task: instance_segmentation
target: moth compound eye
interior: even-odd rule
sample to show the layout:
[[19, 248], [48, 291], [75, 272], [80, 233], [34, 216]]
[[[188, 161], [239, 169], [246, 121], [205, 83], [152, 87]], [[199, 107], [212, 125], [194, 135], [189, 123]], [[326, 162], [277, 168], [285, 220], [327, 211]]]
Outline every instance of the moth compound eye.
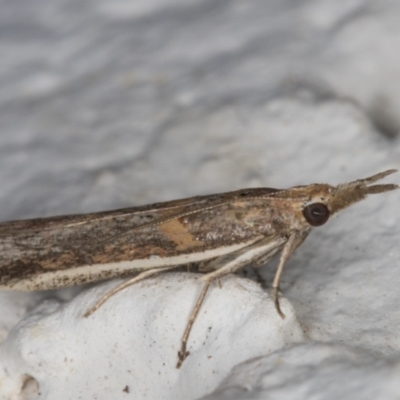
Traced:
[[327, 222], [328, 219], [330, 214], [328, 209], [325, 204], [319, 203], [314, 203], [307, 206], [303, 209], [303, 214], [308, 223], [313, 226], [318, 226], [322, 225]]

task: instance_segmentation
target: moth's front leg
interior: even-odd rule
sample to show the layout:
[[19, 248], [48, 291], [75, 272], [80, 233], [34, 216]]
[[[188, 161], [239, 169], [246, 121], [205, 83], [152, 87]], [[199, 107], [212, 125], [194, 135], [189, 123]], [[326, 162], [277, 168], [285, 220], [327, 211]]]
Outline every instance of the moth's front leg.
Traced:
[[267, 260], [277, 251], [283, 246], [287, 239], [283, 236], [271, 236], [260, 240], [253, 244], [231, 253], [217, 258], [207, 267], [214, 271], [202, 276], [201, 280], [205, 283], [190, 316], [182, 338], [180, 351], [178, 353], [178, 361], [176, 368], [180, 368], [182, 364], [189, 354], [187, 350], [187, 343], [192, 328], [208, 290], [212, 282], [228, 274], [233, 273], [252, 262], [260, 259]]
[[280, 280], [284, 266], [293, 253], [307, 237], [310, 232], [293, 231], [290, 235], [287, 241], [283, 247], [278, 266], [275, 275], [273, 282], [273, 294], [275, 306], [276, 309], [281, 318], [284, 320], [285, 316], [281, 310], [280, 307], [278, 294], [279, 290]]

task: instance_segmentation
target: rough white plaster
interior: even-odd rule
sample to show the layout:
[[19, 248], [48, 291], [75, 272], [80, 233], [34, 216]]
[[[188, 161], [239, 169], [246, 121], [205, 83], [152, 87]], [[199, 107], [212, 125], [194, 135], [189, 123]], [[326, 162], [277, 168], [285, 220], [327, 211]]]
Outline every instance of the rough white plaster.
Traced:
[[1, 399], [7, 399], [21, 390], [21, 383], [28, 377], [32, 377], [39, 388], [41, 399], [115, 399], [138, 398], [188, 400], [197, 398], [213, 390], [229, 372], [232, 366], [247, 359], [270, 353], [290, 343], [303, 341], [305, 337], [290, 305], [283, 299], [282, 305], [287, 318], [283, 320], [279, 317], [269, 296], [258, 284], [248, 279], [235, 276], [226, 277], [211, 287], [190, 336], [187, 349], [190, 353], [180, 369], [176, 369], [181, 338], [190, 314], [202, 286], [200, 275], [184, 273], [171, 273], [144, 281], [121, 292], [110, 299], [97, 311], [86, 319], [82, 316], [104, 294], [117, 285], [118, 281], [107, 283], [85, 291], [66, 304], [55, 301], [47, 301], [34, 310], [12, 330], [0, 349], [0, 377]]

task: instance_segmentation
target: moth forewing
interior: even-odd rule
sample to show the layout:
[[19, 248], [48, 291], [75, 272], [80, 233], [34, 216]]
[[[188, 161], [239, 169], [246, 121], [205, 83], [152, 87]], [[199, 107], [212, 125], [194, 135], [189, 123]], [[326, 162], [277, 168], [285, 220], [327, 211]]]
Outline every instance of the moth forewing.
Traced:
[[[256, 241], [266, 230], [261, 233], [252, 228], [254, 210], [248, 206], [251, 200], [246, 200], [244, 205], [241, 199], [248, 197], [248, 191], [236, 191], [217, 195], [204, 196], [145, 206], [92, 214], [54, 217], [23, 221], [13, 221], [0, 224], [0, 288], [16, 290], [42, 290], [51, 289], [138, 273], [148, 269], [207, 262], [221, 255], [233, 252]], [[251, 195], [263, 196], [276, 191], [275, 189], [252, 189]], [[224, 226], [236, 232], [228, 237], [222, 228]], [[262, 223], [263, 219], [258, 209], [258, 223]]]
[[331, 217], [343, 209], [363, 199], [369, 194], [375, 194], [397, 189], [398, 185], [388, 184], [370, 185], [397, 170], [389, 170], [369, 177], [334, 187], [326, 184], [315, 184], [282, 190], [266, 188], [245, 189], [216, 195], [202, 196], [133, 208], [91, 214], [55, 217], [23, 221], [13, 221], [0, 224], [0, 289], [19, 290], [49, 289], [135, 274], [139, 274], [112, 290], [84, 314], [88, 316], [101, 306], [108, 298], [126, 287], [155, 274], [190, 264], [201, 265], [201, 271], [208, 271], [203, 276], [203, 288], [194, 308], [184, 333], [177, 365], [178, 369], [189, 353], [186, 349], [190, 332], [208, 289], [213, 281], [248, 264], [261, 265], [282, 249], [281, 255], [273, 283], [275, 305], [278, 313], [284, 317], [279, 305], [278, 294], [280, 278], [285, 264], [298, 246], [305, 240], [312, 228], [325, 224]]

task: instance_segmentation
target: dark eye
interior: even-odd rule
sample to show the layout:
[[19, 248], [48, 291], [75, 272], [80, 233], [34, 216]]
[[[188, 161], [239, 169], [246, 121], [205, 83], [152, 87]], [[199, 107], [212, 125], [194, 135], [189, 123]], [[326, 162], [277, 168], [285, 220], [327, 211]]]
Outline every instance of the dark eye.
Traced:
[[314, 226], [318, 226], [322, 225], [327, 222], [327, 221], [329, 217], [329, 211], [327, 207], [323, 204], [321, 203], [316, 203], [306, 206], [303, 210], [303, 215], [310, 225]]

